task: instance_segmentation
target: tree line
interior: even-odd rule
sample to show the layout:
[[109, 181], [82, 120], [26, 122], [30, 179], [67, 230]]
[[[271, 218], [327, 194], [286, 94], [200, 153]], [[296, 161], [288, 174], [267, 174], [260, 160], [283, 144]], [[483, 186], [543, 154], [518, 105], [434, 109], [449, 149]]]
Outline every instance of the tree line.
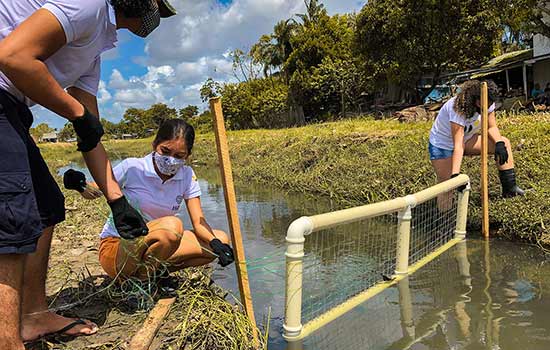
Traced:
[[[117, 123], [102, 118], [101, 121], [105, 131], [105, 138], [112, 138], [116, 139], [125, 137], [127, 135], [138, 138], [142, 138], [150, 136], [155, 133], [162, 122], [168, 119], [181, 118], [191, 123], [200, 132], [211, 131], [211, 116], [209, 111], [199, 112], [199, 107], [193, 105], [189, 105], [181, 109], [171, 108], [162, 103], [152, 105], [149, 109], [130, 108], [126, 110], [121, 121]], [[77, 138], [72, 124], [68, 122], [64, 126], [58, 133], [58, 140], [64, 142]], [[31, 134], [37, 141], [46, 133], [50, 133], [56, 131], [45, 123], [42, 123], [31, 129]]]
[[230, 127], [236, 129], [284, 127], [311, 121], [328, 120], [354, 112], [362, 112], [392, 85], [401, 91], [400, 98], [412, 102], [420, 102], [427, 90], [418, 90], [419, 82], [427, 76], [433, 84], [444, 73], [473, 68], [500, 54], [529, 47], [534, 33], [550, 34], [550, 27], [542, 19], [550, 14], [550, 1], [530, 0], [418, 0], [412, 1], [390, 0], [369, 0], [359, 13], [330, 16], [320, 0], [305, 0], [306, 12], [278, 22], [271, 33], [261, 36], [248, 53], [236, 49], [232, 54], [236, 83], [218, 83], [209, 78], [200, 91], [204, 101], [215, 94], [223, 97], [224, 111]]
[[[434, 83], [443, 73], [473, 68], [500, 54], [529, 47], [535, 32], [550, 36], [550, 26], [542, 18], [550, 16], [550, 0], [416, 0], [412, 1], [390, 0], [369, 0], [359, 13], [330, 16], [320, 0], [305, 0], [306, 12], [278, 22], [271, 33], [262, 35], [247, 53], [238, 49], [231, 52], [235, 82], [217, 82], [210, 78], [205, 81], [200, 91], [203, 102], [214, 96], [222, 96], [224, 113], [229, 128], [236, 129], [285, 127], [318, 121], [325, 121], [355, 113], [363, 112], [391, 87], [399, 87], [400, 98], [412, 102], [420, 102], [425, 92], [418, 89], [419, 82], [428, 75]], [[106, 135], [116, 137], [129, 134], [139, 137], [149, 136], [165, 119], [182, 118], [190, 121], [200, 132], [211, 130], [211, 117], [208, 111], [200, 113], [198, 106], [188, 106], [179, 110], [159, 103], [147, 109], [128, 108], [119, 124], [103, 120]], [[72, 127], [68, 124], [59, 132], [60, 141], [75, 138]]]

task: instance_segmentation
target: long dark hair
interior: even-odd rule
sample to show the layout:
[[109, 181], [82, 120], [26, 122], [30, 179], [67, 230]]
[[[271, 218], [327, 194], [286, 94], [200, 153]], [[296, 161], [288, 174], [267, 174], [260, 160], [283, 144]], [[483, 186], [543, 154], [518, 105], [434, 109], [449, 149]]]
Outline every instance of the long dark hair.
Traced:
[[[465, 118], [470, 118], [477, 112], [478, 108], [476, 103], [481, 99], [481, 81], [477, 80], [468, 80], [460, 86], [461, 91], [457, 94], [453, 109], [461, 116]], [[491, 80], [487, 80], [488, 87], [489, 105], [496, 101], [496, 97], [498, 94], [498, 86]]]
[[191, 154], [194, 143], [195, 137], [195, 133], [194, 128], [182, 119], [170, 119], [164, 121], [161, 125], [153, 142], [153, 146], [157, 147], [160, 143], [180, 138], [184, 138], [187, 148], [188, 155]]
[[122, 13], [125, 17], [130, 18], [138, 18], [142, 17], [146, 14], [154, 10], [155, 8], [152, 0], [109, 0], [115, 11]]

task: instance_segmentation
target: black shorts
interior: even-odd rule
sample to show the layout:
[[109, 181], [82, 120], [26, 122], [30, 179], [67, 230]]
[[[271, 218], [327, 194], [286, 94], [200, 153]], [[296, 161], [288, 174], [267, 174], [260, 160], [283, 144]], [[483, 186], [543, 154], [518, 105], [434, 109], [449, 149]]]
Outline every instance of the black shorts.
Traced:
[[0, 154], [2, 160], [0, 164], [0, 254], [25, 254], [34, 252], [38, 241], [44, 228], [60, 223], [65, 220], [64, 196], [48, 168], [29, 132], [33, 119], [32, 114], [27, 106], [19, 102], [5, 91], [0, 90]]

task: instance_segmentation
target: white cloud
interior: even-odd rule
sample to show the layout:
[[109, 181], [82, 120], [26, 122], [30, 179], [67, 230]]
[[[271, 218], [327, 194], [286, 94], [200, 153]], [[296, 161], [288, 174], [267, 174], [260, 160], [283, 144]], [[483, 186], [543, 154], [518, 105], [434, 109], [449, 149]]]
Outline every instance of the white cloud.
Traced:
[[105, 82], [104, 81], [100, 81], [99, 86], [97, 100], [98, 98], [98, 104], [101, 105], [106, 103], [111, 100], [112, 97], [111, 93], [107, 90], [107, 86]]
[[[188, 104], [201, 105], [199, 89], [206, 78], [211, 77], [219, 81], [227, 81], [233, 79], [231, 60], [227, 53], [234, 49], [241, 49], [246, 52], [262, 35], [272, 32], [273, 26], [279, 21], [305, 11], [303, 0], [235, 0], [228, 6], [220, 4], [217, 0], [209, 0], [197, 1], [185, 0], [174, 3], [178, 10], [179, 15], [162, 21], [161, 27], [148, 38], [144, 55], [133, 57], [132, 62], [147, 66], [147, 73], [139, 77], [133, 76], [125, 78], [119, 70], [114, 69], [107, 84], [111, 94], [99, 95], [103, 97], [100, 103], [113, 102], [112, 106], [102, 113], [114, 121], [129, 107], [145, 108], [154, 103], [162, 102], [177, 108], [181, 108]], [[330, 14], [358, 11], [364, 3], [354, 0], [324, 0]]]

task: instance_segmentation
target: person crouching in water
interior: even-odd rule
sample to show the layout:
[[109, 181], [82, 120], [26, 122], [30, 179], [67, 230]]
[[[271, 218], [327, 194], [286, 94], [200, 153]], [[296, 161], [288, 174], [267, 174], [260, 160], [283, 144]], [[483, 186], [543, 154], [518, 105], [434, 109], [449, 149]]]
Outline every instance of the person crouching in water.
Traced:
[[[205, 219], [200, 201], [201, 191], [193, 169], [185, 163], [191, 154], [195, 136], [193, 127], [179, 119], [166, 120], [161, 126], [153, 142], [153, 152], [142, 158], [128, 158], [113, 168], [114, 174], [130, 204], [141, 213], [147, 222], [149, 232], [146, 236], [133, 240], [122, 240], [110, 218], [105, 224], [100, 236], [99, 260], [106, 273], [112, 278], [134, 278], [147, 280], [154, 276], [162, 275], [166, 277], [165, 271], [175, 271], [188, 267], [208, 264], [218, 257], [220, 265], [226, 266], [234, 261], [233, 249], [228, 245], [228, 236], [222, 231], [212, 229]], [[86, 198], [94, 197], [88, 189], [94, 184], [86, 184], [84, 174], [70, 169], [64, 176], [65, 186], [70, 189], [76, 189]], [[186, 205], [194, 230], [185, 229], [181, 220], [176, 215], [179, 211], [183, 201]]]
[[[461, 87], [461, 91], [443, 105], [432, 127], [429, 138], [429, 149], [430, 159], [435, 170], [438, 182], [442, 182], [457, 176], [460, 172], [463, 156], [481, 155], [481, 138], [480, 134], [481, 124], [481, 82], [477, 80], [471, 80], [464, 83]], [[523, 196], [525, 192], [517, 185], [511, 143], [507, 138], [502, 136], [496, 123], [494, 102], [497, 95], [498, 89], [494, 82], [488, 80], [489, 100], [490, 105], [488, 117], [489, 153], [494, 155], [499, 174], [503, 197]]]

